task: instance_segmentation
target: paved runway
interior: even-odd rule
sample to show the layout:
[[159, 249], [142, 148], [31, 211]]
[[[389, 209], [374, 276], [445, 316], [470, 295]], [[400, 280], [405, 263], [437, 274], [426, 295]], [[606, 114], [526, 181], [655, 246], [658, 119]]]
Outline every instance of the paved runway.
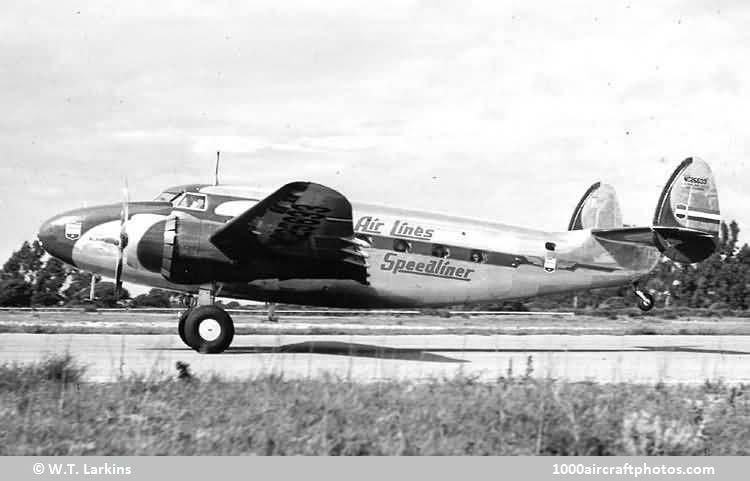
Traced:
[[319, 377], [328, 374], [344, 379], [363, 381], [394, 379], [423, 380], [465, 374], [489, 381], [506, 375], [522, 376], [526, 371], [529, 356], [532, 361], [533, 377], [550, 377], [575, 381], [701, 383], [708, 379], [750, 383], [750, 336], [686, 336], [530, 335], [526, 336], [438, 335], [305, 336], [289, 335], [245, 335], [236, 337], [230, 350], [220, 355], [201, 355], [186, 348], [176, 335], [32, 334], [7, 334], [0, 334], [0, 362], [34, 362], [48, 354], [68, 351], [88, 366], [88, 379], [94, 381], [112, 381], [122, 374], [175, 375], [175, 361], [189, 362], [192, 372], [202, 375], [214, 372], [230, 378], [239, 378], [270, 373], [283, 374], [285, 378]]

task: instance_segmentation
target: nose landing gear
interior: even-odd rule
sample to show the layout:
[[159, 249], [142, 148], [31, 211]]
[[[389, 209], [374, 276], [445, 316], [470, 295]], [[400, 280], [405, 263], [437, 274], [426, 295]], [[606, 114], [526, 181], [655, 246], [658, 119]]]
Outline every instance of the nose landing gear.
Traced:
[[651, 310], [654, 306], [654, 299], [652, 295], [646, 291], [642, 290], [638, 288], [637, 283], [634, 286], [634, 292], [638, 298], [638, 304], [639, 309], [645, 312]]
[[232, 342], [235, 332], [232, 319], [224, 309], [214, 304], [214, 291], [212, 287], [209, 293], [204, 293], [202, 288], [201, 293], [198, 297], [198, 305], [187, 310], [181, 315], [178, 324], [178, 333], [182, 341], [191, 348], [201, 353], [211, 354], [220, 353], [227, 349]]

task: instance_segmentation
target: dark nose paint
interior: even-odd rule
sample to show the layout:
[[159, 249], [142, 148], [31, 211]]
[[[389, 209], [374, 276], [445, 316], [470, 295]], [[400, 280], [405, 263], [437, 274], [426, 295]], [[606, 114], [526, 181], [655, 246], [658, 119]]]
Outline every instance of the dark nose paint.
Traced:
[[[73, 212], [53, 217], [42, 224], [37, 236], [44, 248], [50, 255], [59, 259], [68, 264], [75, 265], [72, 259], [72, 253], [75, 241], [79, 239], [82, 225], [80, 216], [72, 215]], [[73, 235], [76, 229], [75, 226], [78, 226], [78, 236]], [[70, 230], [66, 238], [66, 228]]]
[[[39, 229], [38, 238], [47, 252], [51, 255], [71, 265], [75, 265], [72, 257], [74, 245], [89, 229], [106, 222], [120, 219], [122, 204], [111, 204], [93, 207], [77, 209], [65, 212], [50, 219], [43, 223]], [[129, 204], [130, 216], [143, 213], [168, 214], [171, 210], [171, 205], [166, 202], [138, 202]]]
[[137, 256], [139, 261], [144, 268], [152, 272], [160, 273], [163, 261], [164, 231], [165, 232], [166, 221], [159, 221], [148, 228], [139, 241], [137, 249]]

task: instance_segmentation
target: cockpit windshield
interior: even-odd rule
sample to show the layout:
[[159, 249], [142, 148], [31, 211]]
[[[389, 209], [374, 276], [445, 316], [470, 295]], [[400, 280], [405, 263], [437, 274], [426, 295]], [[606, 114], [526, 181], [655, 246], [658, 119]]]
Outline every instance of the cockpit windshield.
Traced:
[[189, 192], [185, 192], [172, 201], [173, 207], [195, 210], [206, 210], [206, 196], [203, 194], [193, 193]]
[[175, 198], [181, 194], [181, 192], [174, 192], [164, 191], [159, 194], [155, 197], [154, 201], [168, 202], [172, 202]]

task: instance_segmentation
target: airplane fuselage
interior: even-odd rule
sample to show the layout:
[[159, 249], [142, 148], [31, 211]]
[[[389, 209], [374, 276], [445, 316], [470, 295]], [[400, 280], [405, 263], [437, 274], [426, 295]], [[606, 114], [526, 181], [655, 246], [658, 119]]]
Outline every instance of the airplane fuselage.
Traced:
[[[418, 307], [490, 302], [531, 297], [539, 295], [626, 284], [644, 276], [656, 265], [661, 254], [655, 247], [620, 244], [595, 238], [589, 229], [558, 232], [547, 232], [508, 226], [496, 223], [391, 207], [352, 202], [354, 232], [367, 256], [367, 282], [316, 275], [321, 266], [271, 255], [257, 257], [251, 262], [235, 263], [204, 240], [213, 232], [263, 199], [269, 193], [241, 187], [202, 185], [183, 186], [184, 190], [202, 199], [202, 206], [174, 205], [168, 201], [131, 203], [123, 276], [124, 281], [181, 292], [195, 293], [207, 282], [215, 282], [219, 296], [250, 300], [344, 307]], [[39, 236], [47, 250], [61, 259], [82, 269], [113, 278], [119, 249], [120, 204], [72, 210], [52, 219], [43, 226]], [[176, 283], [164, 277], [164, 240], [169, 218], [188, 219], [195, 227], [195, 247], [205, 260], [200, 269], [204, 270], [205, 282]]]

